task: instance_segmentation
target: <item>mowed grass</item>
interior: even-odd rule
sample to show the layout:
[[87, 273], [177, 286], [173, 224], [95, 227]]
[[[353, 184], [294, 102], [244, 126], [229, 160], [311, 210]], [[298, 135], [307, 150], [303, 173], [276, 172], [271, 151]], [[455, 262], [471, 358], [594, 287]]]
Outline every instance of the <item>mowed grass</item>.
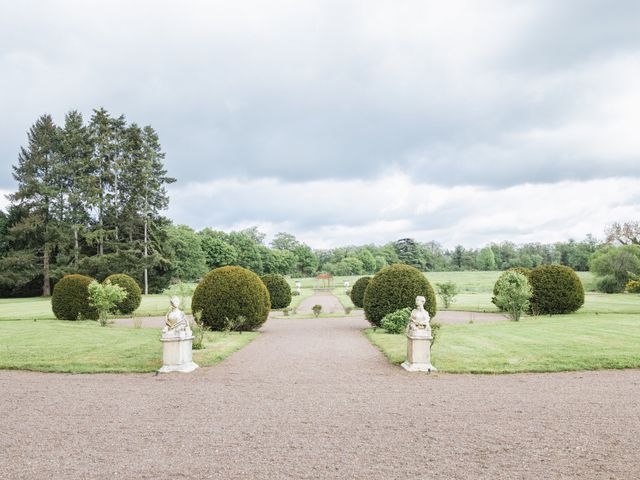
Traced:
[[[0, 299], [0, 321], [7, 320], [33, 320], [56, 319], [51, 308], [51, 301], [50, 297], [34, 297], [32, 298], [6, 299]], [[134, 313], [135, 316], [158, 316], [165, 315], [169, 310], [169, 301], [170, 295], [166, 294], [155, 294], [153, 295], [143, 295], [140, 307]], [[181, 309], [190, 312], [190, 297], [185, 298], [186, 305], [181, 305]]]
[[[600, 314], [577, 313], [568, 315], [529, 317], [520, 322], [504, 322], [469, 324], [442, 324], [439, 337], [432, 351], [432, 362], [441, 372], [458, 373], [493, 373], [548, 372], [605, 369], [640, 368], [640, 314], [622, 314], [618, 313]], [[406, 359], [406, 337], [402, 335], [391, 335], [380, 329], [367, 329], [365, 333], [372, 343], [378, 347], [391, 362], [399, 364]]]
[[[78, 373], [92, 373], [153, 372], [162, 366], [162, 349], [159, 329], [137, 329], [125, 327], [100, 327], [95, 321], [21, 320], [22, 321], [4, 322], [0, 325], [0, 369], [15, 369], [51, 372]], [[193, 351], [193, 360], [201, 366], [214, 365], [247, 344], [257, 336], [257, 332], [231, 333], [207, 332], [205, 338], [205, 349]]]

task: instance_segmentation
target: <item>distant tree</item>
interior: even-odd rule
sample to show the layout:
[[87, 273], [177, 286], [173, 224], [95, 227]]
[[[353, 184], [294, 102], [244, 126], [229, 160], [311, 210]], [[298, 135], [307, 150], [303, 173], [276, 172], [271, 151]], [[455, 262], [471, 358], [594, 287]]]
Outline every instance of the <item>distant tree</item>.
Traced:
[[271, 243], [272, 247], [277, 250], [284, 250], [292, 252], [301, 244], [294, 235], [284, 232], [278, 232], [275, 236]]
[[475, 253], [471, 250], [467, 250], [461, 245], [457, 245], [451, 253], [451, 262], [453, 267], [457, 270], [470, 270], [475, 268]]
[[478, 269], [484, 271], [491, 271], [496, 269], [496, 264], [495, 257], [493, 251], [490, 247], [485, 247], [478, 252], [476, 259], [476, 265]]
[[375, 255], [375, 261], [376, 263], [374, 272], [375, 271], [376, 272], [388, 265], [385, 257], [381, 255], [377, 255], [376, 257]]
[[253, 226], [239, 231], [243, 234], [252, 239], [255, 243], [259, 244], [263, 244], [264, 240], [266, 236], [264, 233], [260, 232], [257, 226]]
[[189, 227], [185, 225], [179, 225], [177, 226], [169, 226], [166, 230], [168, 234], [168, 240], [167, 244], [170, 251], [170, 260], [171, 258], [173, 276], [185, 281], [193, 281], [199, 279], [207, 273], [208, 269], [204, 252], [202, 250], [200, 240], [196, 233]]
[[619, 247], [608, 246], [599, 250], [591, 257], [590, 264], [590, 268], [592, 272], [601, 277], [609, 277], [615, 281], [615, 287], [610, 287], [610, 291], [622, 292], [630, 279], [640, 274], [640, 245], [624, 245]]
[[362, 264], [362, 273], [375, 273], [376, 269], [376, 260], [373, 254], [367, 249], [361, 249], [358, 253], [356, 257]]
[[256, 242], [256, 238], [245, 231], [241, 231], [239, 232], [232, 232], [227, 235], [227, 242], [234, 247], [237, 253], [236, 265], [243, 267], [250, 270], [259, 275], [264, 273], [259, 247], [260, 243]]
[[317, 270], [319, 263], [316, 254], [312, 251], [310, 247], [305, 244], [302, 244], [295, 248], [293, 252], [296, 257], [296, 261], [297, 263], [296, 267], [298, 272], [305, 275], [310, 275], [314, 274]]
[[399, 262], [408, 265], [412, 266], [420, 270], [424, 270], [425, 264], [422, 250], [419, 245], [414, 239], [408, 238], [403, 238], [393, 243], [393, 247], [397, 255]]
[[208, 268], [213, 269], [224, 266], [233, 265], [237, 262], [238, 254], [235, 248], [218, 236], [211, 235], [203, 231], [198, 234], [200, 239], [201, 247], [205, 256]]
[[640, 221], [631, 221], [620, 224], [619, 222], [615, 222], [606, 228], [606, 241], [611, 244], [618, 243], [624, 245], [640, 245]]

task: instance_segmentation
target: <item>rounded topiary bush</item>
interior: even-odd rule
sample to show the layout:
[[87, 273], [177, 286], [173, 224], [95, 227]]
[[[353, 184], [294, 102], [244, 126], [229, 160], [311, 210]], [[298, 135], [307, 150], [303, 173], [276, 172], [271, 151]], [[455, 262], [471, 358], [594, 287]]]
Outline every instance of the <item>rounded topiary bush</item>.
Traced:
[[123, 300], [117, 303], [116, 309], [119, 313], [128, 314], [133, 313], [140, 305], [142, 296], [142, 292], [136, 281], [128, 275], [124, 274], [114, 274], [105, 278], [105, 283], [108, 279], [113, 284], [120, 286], [126, 291], [127, 295]]
[[570, 313], [579, 309], [584, 303], [584, 288], [578, 276], [571, 268], [561, 265], [543, 265], [532, 269], [528, 279], [533, 290], [533, 294], [530, 301], [531, 311], [535, 314], [555, 314]]
[[[496, 298], [499, 292], [498, 286], [504, 278], [508, 272], [514, 272], [519, 273], [525, 276], [529, 281], [529, 276], [532, 270], [530, 268], [522, 267], [513, 267], [504, 271], [499, 277], [496, 281], [493, 288], [493, 292], [492, 303], [496, 304]], [[498, 308], [500, 308], [497, 304]]]
[[386, 267], [379, 271], [370, 281], [365, 291], [363, 303], [366, 318], [373, 326], [381, 326], [382, 319], [388, 314], [407, 307], [415, 308], [415, 300], [417, 296], [424, 296], [426, 300], [424, 307], [432, 318], [436, 315], [436, 300], [435, 293], [430, 283], [420, 271], [413, 267], [401, 264], [395, 264]]
[[266, 320], [271, 307], [269, 293], [265, 285], [256, 274], [244, 268], [236, 266], [228, 266], [215, 269], [208, 273], [198, 284], [193, 294], [191, 307], [193, 312], [202, 311], [202, 322], [214, 330], [224, 330], [229, 322], [241, 316], [247, 320], [238, 328], [245, 330], [252, 330], [261, 326]]
[[276, 309], [280, 309], [288, 307], [291, 302], [292, 296], [289, 284], [283, 276], [278, 274], [268, 274], [261, 277], [262, 281], [266, 286], [270, 296], [271, 308]]
[[88, 286], [93, 280], [91, 277], [75, 274], [64, 276], [54, 287], [51, 303], [53, 312], [56, 318], [63, 320], [76, 320], [79, 318], [96, 320], [98, 317], [98, 311], [94, 308], [90, 306], [89, 299]]
[[350, 293], [350, 297], [354, 305], [359, 308], [363, 308], [364, 294], [367, 287], [371, 279], [369, 276], [365, 276], [358, 279], [354, 284], [352, 288]]

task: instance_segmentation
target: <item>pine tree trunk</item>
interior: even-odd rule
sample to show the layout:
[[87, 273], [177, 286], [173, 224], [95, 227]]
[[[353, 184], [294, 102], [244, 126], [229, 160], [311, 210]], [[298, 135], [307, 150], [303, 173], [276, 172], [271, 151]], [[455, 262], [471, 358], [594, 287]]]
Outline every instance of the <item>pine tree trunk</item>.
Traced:
[[145, 295], [148, 295], [148, 268], [146, 263], [148, 255], [148, 221], [145, 217], [144, 228], [144, 256], [145, 260], [144, 275], [144, 291]]
[[76, 267], [77, 268], [79, 260], [79, 247], [78, 230], [78, 226], [74, 224], [74, 267]]
[[49, 265], [49, 253], [48, 246], [45, 245], [43, 256], [43, 296], [51, 296], [50, 281], [49, 274], [50, 276]]

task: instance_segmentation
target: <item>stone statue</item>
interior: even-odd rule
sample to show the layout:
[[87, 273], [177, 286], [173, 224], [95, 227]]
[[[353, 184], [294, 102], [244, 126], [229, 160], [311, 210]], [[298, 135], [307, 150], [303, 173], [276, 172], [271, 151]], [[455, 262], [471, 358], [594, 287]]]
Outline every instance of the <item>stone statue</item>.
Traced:
[[183, 312], [179, 309], [180, 301], [179, 297], [173, 296], [170, 300], [171, 310], [167, 313], [166, 318], [165, 326], [162, 331], [163, 337], [173, 337], [177, 336], [184, 337], [190, 337], [192, 334], [188, 320]]
[[426, 300], [424, 296], [416, 296], [416, 308], [412, 310], [410, 320], [407, 326], [406, 334], [426, 336], [431, 338], [430, 318], [429, 313], [423, 308]]
[[163, 366], [157, 371], [160, 373], [177, 372], [191, 372], [199, 367], [192, 361], [192, 347], [193, 335], [187, 318], [184, 313], [179, 308], [180, 300], [176, 295], [170, 298], [171, 311], [167, 312], [165, 326], [162, 331], [162, 335], [160, 339], [163, 345]]
[[416, 296], [416, 308], [412, 310], [410, 319], [405, 332], [407, 339], [407, 356], [406, 361], [402, 363], [402, 367], [409, 372], [434, 372], [438, 370], [431, 364], [430, 355], [430, 351], [432, 336], [429, 313], [424, 309], [425, 297], [421, 296]]

